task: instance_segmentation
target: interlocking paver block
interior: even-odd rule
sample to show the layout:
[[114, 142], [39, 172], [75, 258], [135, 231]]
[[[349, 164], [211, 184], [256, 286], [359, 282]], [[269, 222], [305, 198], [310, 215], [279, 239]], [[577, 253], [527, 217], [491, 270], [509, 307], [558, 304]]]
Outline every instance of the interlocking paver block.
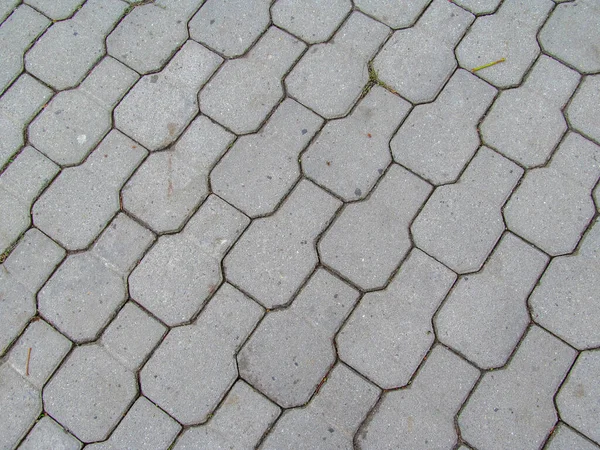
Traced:
[[137, 385], [135, 375], [111, 357], [103, 347], [92, 344], [75, 348], [58, 371], [44, 388], [43, 395], [45, 409], [50, 415], [82, 441], [87, 443], [106, 439], [112, 430], [120, 420], [137, 395]]
[[241, 377], [284, 408], [299, 406], [307, 402], [323, 378], [335, 362], [335, 351], [333, 345], [333, 337], [359, 298], [358, 292], [323, 269], [318, 269], [288, 309], [270, 312], [238, 354], [238, 363]]
[[20, 2], [20, 0], [0, 0], [0, 23], [2, 23], [13, 11]]
[[210, 301], [193, 324], [172, 329], [141, 371], [140, 378], [143, 393], [180, 422], [185, 425], [199, 424], [207, 420], [235, 381], [238, 375], [235, 359], [235, 354], [262, 316], [263, 309], [229, 284], [224, 284]]
[[71, 16], [84, 2], [84, 0], [25, 0], [25, 3], [35, 8], [54, 21], [62, 20]]
[[341, 359], [384, 389], [390, 389], [405, 386], [435, 341], [431, 321], [433, 315], [456, 279], [456, 275], [448, 269], [416, 248], [402, 265], [398, 273], [387, 288], [383, 291], [366, 294], [337, 337], [337, 348]]
[[583, 239], [578, 252], [574, 255], [560, 257], [553, 259], [541, 280], [539, 285], [532, 294], [529, 302], [532, 309], [532, 318], [538, 323], [579, 349], [591, 348], [600, 346], [600, 330], [598, 326], [600, 322], [600, 305], [597, 298], [600, 291], [600, 221], [596, 220], [591, 229]]
[[559, 5], [544, 26], [539, 35], [540, 44], [545, 52], [585, 73], [600, 72], [600, 53], [597, 48], [600, 43], [600, 4], [594, 0], [578, 0], [573, 2]]
[[233, 139], [233, 135], [204, 116], [195, 119], [176, 144], [168, 151], [152, 153], [122, 190], [123, 206], [125, 210], [149, 225], [153, 230], [160, 233], [176, 231], [180, 229], [209, 193], [208, 186], [209, 172], [223, 154]]
[[586, 77], [577, 93], [574, 97], [566, 112], [569, 120], [573, 128], [600, 143], [600, 75]]
[[50, 28], [34, 45], [27, 53], [25, 57], [25, 66], [28, 72], [58, 90], [73, 88], [79, 84], [87, 73], [105, 53], [105, 37], [124, 13], [128, 3], [118, 0], [88, 0], [72, 18], [54, 23]]
[[532, 449], [539, 449], [556, 422], [557, 416], [553, 402], [553, 396], [567, 373], [576, 355], [574, 350], [539, 327], [533, 326], [528, 332], [509, 364], [501, 370], [486, 372], [457, 419], [463, 438], [470, 444], [477, 448], [496, 449], [518, 448], [523, 450]]
[[[187, 23], [191, 16], [192, 12], [177, 7], [175, 2], [170, 1], [162, 4], [153, 3], [137, 6], [124, 18], [107, 38], [107, 53], [114, 57], [143, 75], [162, 69], [172, 56], [188, 38]], [[196, 9], [202, 4], [204, 0], [193, 0]]]
[[518, 343], [530, 320], [526, 304], [527, 298], [545, 267], [549, 258], [541, 252], [508, 232], [503, 237], [485, 265], [481, 272], [461, 277], [437, 316], [435, 322], [438, 339], [463, 355], [478, 366], [484, 369], [500, 367], [504, 365]]
[[315, 45], [307, 52], [285, 80], [286, 87], [290, 95], [325, 118], [341, 117], [347, 113], [360, 96], [369, 79], [367, 63], [374, 55], [389, 32], [389, 28], [358, 12], [353, 12], [334, 36], [330, 42]]
[[150, 316], [139, 307], [132, 302], [127, 302], [117, 316], [111, 323], [104, 332], [101, 339], [102, 345], [111, 353], [114, 358], [118, 360], [132, 371], [137, 371], [146, 358], [157, 345], [166, 332], [166, 327]]
[[356, 0], [354, 2], [358, 9], [374, 17], [394, 29], [405, 28], [412, 26], [418, 17], [429, 4], [432, 0], [397, 0], [392, 4], [384, 0]]
[[407, 253], [412, 245], [409, 234], [409, 225], [431, 192], [431, 186], [427, 183], [398, 165], [393, 165], [385, 175], [368, 199], [347, 206], [319, 243], [319, 251], [323, 263], [337, 271], [364, 289], [375, 289], [383, 287], [402, 259]]
[[337, 209], [341, 206], [341, 202], [310, 182], [303, 179], [294, 189], [290, 195], [273, 216], [255, 220], [225, 259], [224, 264], [226, 278], [251, 295], [265, 307], [271, 308], [289, 303], [293, 296], [316, 266], [318, 259], [314, 246], [315, 239], [327, 226]]
[[501, 1], [502, 0], [453, 0], [454, 3], [470, 11], [474, 14], [480, 15], [483, 14], [488, 14], [494, 12], [497, 8]]
[[29, 139], [36, 148], [60, 165], [76, 165], [81, 163], [112, 128], [112, 110], [138, 78], [137, 74], [111, 57], [106, 57], [95, 67], [78, 88], [58, 93], [29, 127]]
[[575, 133], [570, 133], [563, 141], [553, 156], [549, 165], [543, 168], [534, 169], [528, 172], [508, 203], [504, 211], [507, 227], [516, 234], [526, 239], [553, 256], [573, 252], [595, 212], [595, 207], [591, 197], [591, 193], [600, 175], [600, 147]]
[[579, 356], [565, 383], [558, 394], [556, 400], [558, 409], [562, 419], [589, 438], [600, 444], [600, 432], [598, 425], [600, 418], [600, 407], [597, 402], [600, 395], [600, 350], [583, 351]]
[[391, 137], [410, 109], [410, 104], [379, 86], [374, 86], [368, 94], [360, 102], [351, 114], [344, 118], [329, 122], [304, 154], [301, 161], [304, 173], [314, 181], [332, 191], [348, 202], [366, 197], [391, 162], [389, 143]]
[[211, 173], [211, 187], [215, 193], [238, 208], [251, 217], [272, 213], [299, 178], [300, 172], [298, 156], [324, 122], [321, 118], [293, 100], [287, 98], [277, 109], [259, 133], [241, 137], [227, 153]]
[[415, 449], [452, 448], [457, 439], [454, 421], [455, 415], [479, 376], [479, 371], [442, 346], [435, 346], [409, 388], [387, 393], [365, 425], [358, 433], [358, 449], [394, 449], [401, 445], [405, 448]]
[[27, 437], [19, 447], [19, 450], [78, 450], [82, 448], [82, 443], [69, 433], [62, 428], [58, 423], [48, 416], [44, 416], [41, 420], [39, 420], [30, 432]]
[[266, 28], [269, 24], [270, 18], [269, 14], [270, 0], [207, 0], [189, 23], [189, 29], [191, 38], [229, 57], [239, 56], [245, 52]]
[[456, 60], [452, 50], [474, 19], [473, 15], [446, 0], [434, 0], [416, 24], [409, 29], [396, 31], [374, 60], [373, 66], [379, 79], [413, 103], [422, 103], [432, 101], [452, 74], [456, 66]]
[[56, 165], [32, 147], [26, 147], [9, 167], [0, 175], [0, 209], [2, 213], [0, 217], [0, 251], [6, 251], [31, 224], [30, 209], [34, 200], [58, 173], [59, 169]]
[[477, 131], [477, 124], [492, 102], [497, 91], [491, 86], [463, 70], [457, 70], [433, 103], [417, 106], [402, 125], [390, 143], [395, 161], [437, 185], [454, 182], [480, 146], [480, 140]]
[[263, 443], [262, 449], [281, 449], [285, 448], [301, 450], [309, 450], [319, 448], [351, 449], [353, 436], [370, 409], [374, 406], [380, 393], [379, 389], [343, 365], [338, 363], [332, 370], [316, 395], [305, 408], [298, 408], [285, 411]]
[[580, 78], [576, 72], [543, 54], [536, 63], [525, 81], [520, 87], [502, 92], [483, 122], [481, 128], [483, 138], [487, 144], [492, 146], [502, 154], [528, 167], [544, 165], [567, 129], [567, 124], [562, 113], [562, 109], [576, 89]]
[[223, 59], [194, 41], [187, 41], [160, 73], [143, 76], [117, 107], [114, 114], [116, 127], [133, 138], [152, 151], [165, 148], [176, 140], [198, 112], [198, 105], [195, 97], [199, 90], [221, 63]]
[[545, 449], [548, 450], [598, 450], [600, 447], [591, 442], [560, 422], [559, 422], [552, 435]]
[[30, 384], [7, 364], [2, 364], [0, 367], [0, 411], [4, 411], [0, 419], [0, 447], [4, 449], [11, 449], [16, 448], [16, 444], [26, 435], [28, 431], [42, 411], [42, 400], [39, 391]]
[[245, 57], [227, 61], [215, 76], [199, 94], [200, 110], [237, 134], [256, 132], [265, 118], [284, 95], [281, 79], [306, 47], [302, 42], [275, 27], [271, 27], [267, 31]]
[[[127, 299], [126, 278], [133, 265], [154, 240], [153, 234], [126, 216], [122, 214], [116, 217], [100, 238], [96, 245], [89, 251], [69, 255], [38, 295], [39, 311], [49, 321], [75, 342], [86, 342], [94, 340], [110, 320], [116, 311]], [[114, 252], [105, 252], [106, 246], [111, 246], [109, 242], [114, 242]]]
[[23, 74], [5, 93], [0, 99], [0, 134], [2, 138], [0, 141], [0, 166], [4, 166], [10, 159], [25, 143], [24, 134], [26, 126], [52, 95], [52, 91], [27, 74]]
[[328, 41], [352, 7], [351, 0], [331, 0], [327, 2], [323, 2], [319, 0], [279, 0], [273, 6], [271, 10], [272, 19], [275, 24], [302, 39], [306, 42], [312, 44]]
[[215, 195], [209, 197], [199, 210], [190, 220], [182, 232], [178, 234], [162, 236], [133, 272], [129, 279], [131, 297], [170, 326], [186, 323], [200, 310], [222, 281], [221, 268], [221, 259], [249, 223], [249, 219]]
[[538, 30], [544, 22], [554, 3], [550, 0], [533, 0], [525, 2], [518, 0], [505, 0], [495, 14], [479, 17], [475, 22], [456, 50], [456, 56], [461, 67], [469, 70], [505, 58], [504, 62], [478, 71], [477, 75], [496, 86], [505, 88], [520, 85], [524, 75], [534, 62], [540, 52], [536, 37]]
[[41, 230], [70, 250], [84, 249], [89, 246], [119, 209], [119, 190], [131, 174], [148, 153], [133, 141], [114, 129], [104, 139], [85, 162], [80, 166], [64, 169], [52, 184], [35, 203], [32, 210], [33, 223]]
[[442, 186], [437, 188], [413, 223], [411, 230], [416, 246], [429, 254], [460, 274], [479, 270], [490, 253], [504, 230], [501, 208], [524, 171], [520, 167], [487, 148], [481, 147], [456, 184]]
[[255, 448], [259, 440], [280, 414], [280, 409], [264, 397], [255, 391], [243, 381], [238, 381], [233, 387], [217, 411], [207, 424], [197, 427], [188, 428], [177, 441], [173, 450], [218, 449], [241, 450]]
[[86, 446], [90, 450], [119, 450], [129, 448], [139, 450], [167, 450], [181, 429], [180, 425], [168, 415], [144, 397], [139, 397], [107, 441]]
[[51, 23], [48, 19], [33, 9], [25, 5], [20, 5], [8, 18], [0, 27], [0, 61], [2, 61], [2, 66], [0, 66], [0, 93], [2, 93], [15, 78], [19, 75], [23, 68], [23, 55], [27, 49], [35, 40]]
[[0, 328], [0, 355], [4, 354], [10, 344], [21, 332], [36, 312], [36, 293], [64, 257], [65, 251], [36, 229], [28, 231], [0, 268], [0, 315], [3, 324]]
[[13, 368], [18, 373], [40, 390], [65, 357], [71, 348], [72, 343], [43, 320], [38, 320], [32, 322], [12, 348], [8, 356], [8, 362]]

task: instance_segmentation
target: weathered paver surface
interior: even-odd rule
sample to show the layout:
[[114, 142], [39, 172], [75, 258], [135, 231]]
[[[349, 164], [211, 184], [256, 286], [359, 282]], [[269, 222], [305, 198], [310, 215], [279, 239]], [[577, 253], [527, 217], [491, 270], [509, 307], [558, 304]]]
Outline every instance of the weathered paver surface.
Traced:
[[600, 450], [600, 2], [589, 0], [0, 0], [0, 450], [301, 449]]

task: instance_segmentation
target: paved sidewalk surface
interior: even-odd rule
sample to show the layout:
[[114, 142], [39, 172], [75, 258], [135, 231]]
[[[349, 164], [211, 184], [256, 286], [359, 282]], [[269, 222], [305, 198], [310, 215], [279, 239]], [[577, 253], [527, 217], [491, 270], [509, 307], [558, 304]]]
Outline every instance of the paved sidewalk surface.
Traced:
[[0, 449], [445, 449], [600, 450], [600, 1], [589, 0], [0, 0]]

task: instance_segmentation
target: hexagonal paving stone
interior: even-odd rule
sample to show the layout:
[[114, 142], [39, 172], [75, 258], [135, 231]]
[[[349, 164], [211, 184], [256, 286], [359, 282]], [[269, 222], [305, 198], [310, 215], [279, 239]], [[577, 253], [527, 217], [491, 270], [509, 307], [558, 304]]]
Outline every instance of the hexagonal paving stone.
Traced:
[[495, 11], [502, 0], [453, 0], [454, 3], [470, 11], [474, 14], [478, 15], [491, 13]]
[[25, 0], [25, 3], [33, 7], [55, 21], [63, 20], [71, 16], [84, 2], [84, 0], [62, 0], [58, 1], [54, 0]]
[[412, 26], [418, 17], [429, 4], [432, 0], [397, 0], [392, 4], [384, 0], [355, 0], [355, 5], [362, 11], [374, 17], [394, 29], [405, 28]]
[[567, 109], [566, 114], [572, 127], [583, 134], [593, 139], [600, 144], [600, 106], [600, 75], [586, 77], [580, 87]]
[[562, 422], [560, 422], [554, 430], [548, 444], [544, 448], [547, 450], [596, 450], [600, 449], [600, 446], [596, 445], [567, 426]]
[[82, 446], [81, 442], [65, 430], [49, 416], [45, 416], [37, 422], [19, 448], [21, 450], [59, 449], [62, 450], [79, 450]]

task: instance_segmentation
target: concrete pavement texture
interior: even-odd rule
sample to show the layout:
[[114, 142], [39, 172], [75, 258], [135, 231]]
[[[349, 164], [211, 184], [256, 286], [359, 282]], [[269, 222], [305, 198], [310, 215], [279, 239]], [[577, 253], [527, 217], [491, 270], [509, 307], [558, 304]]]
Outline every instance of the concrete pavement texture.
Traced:
[[290, 449], [600, 450], [600, 0], [0, 0], [0, 450]]

